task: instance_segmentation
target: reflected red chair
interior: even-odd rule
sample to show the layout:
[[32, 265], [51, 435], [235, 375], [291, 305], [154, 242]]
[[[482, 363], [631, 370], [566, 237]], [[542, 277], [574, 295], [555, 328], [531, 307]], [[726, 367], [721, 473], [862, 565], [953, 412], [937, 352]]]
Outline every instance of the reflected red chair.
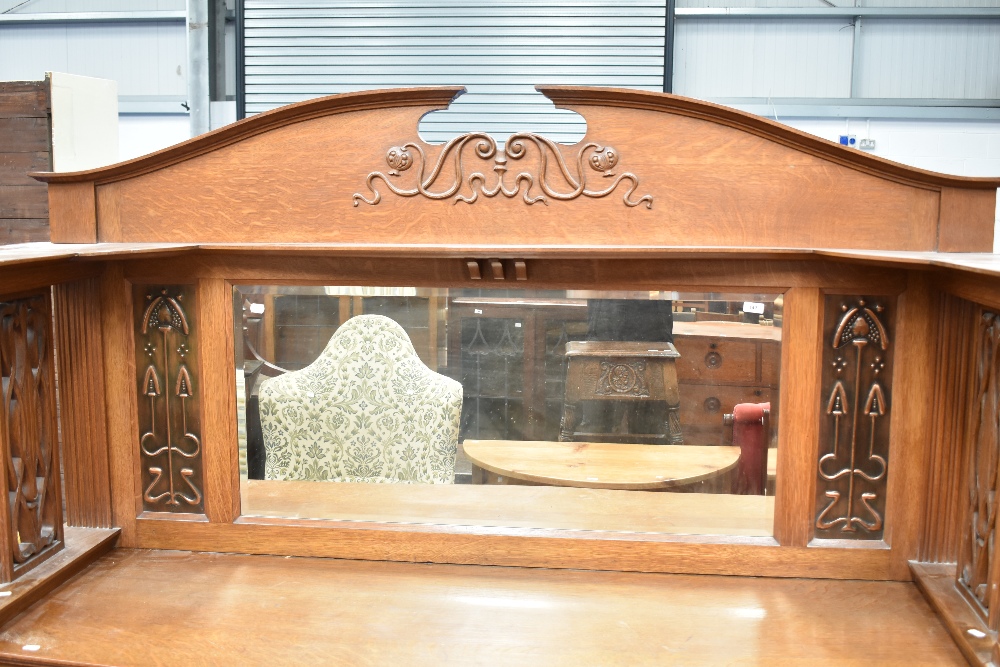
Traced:
[[745, 403], [734, 406], [733, 413], [724, 416], [725, 423], [732, 426], [732, 445], [740, 447], [741, 451], [735, 474], [732, 479], [731, 493], [742, 495], [765, 495], [767, 476], [767, 464], [768, 446], [770, 439], [770, 403]]

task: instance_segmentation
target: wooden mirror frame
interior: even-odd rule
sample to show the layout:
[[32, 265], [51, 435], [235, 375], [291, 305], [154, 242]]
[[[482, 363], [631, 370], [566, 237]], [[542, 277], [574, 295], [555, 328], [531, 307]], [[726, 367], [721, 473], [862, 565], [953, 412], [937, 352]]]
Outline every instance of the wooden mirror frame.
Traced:
[[[577, 147], [554, 146], [526, 136], [523, 143], [549, 155], [549, 168], [527, 167], [535, 191], [511, 174], [504, 186], [513, 194], [490, 197], [495, 182], [445, 159], [439, 177], [396, 193], [386, 184], [409, 178], [449, 149], [424, 145], [416, 135], [420, 116], [445, 105], [462, 89], [442, 88], [355, 93], [310, 101], [262, 114], [144, 158], [88, 172], [35, 175], [49, 184], [53, 241], [95, 244], [45, 266], [44, 284], [72, 281], [55, 293], [64, 322], [89, 322], [89, 327], [66, 337], [65, 364], [90, 369], [103, 385], [104, 404], [77, 409], [106, 424], [106, 449], [97, 430], [75, 425], [69, 431], [80, 452], [66, 457], [67, 477], [84, 479], [101, 491], [66, 493], [69, 515], [105, 517], [122, 531], [121, 546], [392, 560], [673, 572], [908, 580], [927, 514], [913, 490], [929, 488], [934, 366], [915, 362], [936, 345], [937, 284], [916, 252], [985, 251], [991, 247], [997, 180], [953, 177], [903, 167], [740, 112], [674, 96], [623, 90], [544, 88], [556, 104], [579, 111], [588, 121], [588, 135]], [[785, 293], [778, 478], [773, 538], [726, 538], [333, 522], [245, 517], [240, 514], [233, 359], [232, 285], [239, 283], [470, 286], [469, 260], [522, 261], [529, 288], [749, 290]], [[822, 409], [823, 344], [828, 295], [893, 298], [895, 366], [884, 539], [872, 542], [816, 540], [816, 474]], [[197, 327], [204, 513], [143, 512], [138, 447], [134, 285], [190, 285], [193, 289]], [[517, 153], [490, 153], [487, 146], [476, 169], [512, 172]], [[77, 252], [90, 256], [84, 264], [63, 259]], [[474, 202], [455, 201], [451, 183]], [[561, 155], [570, 176], [555, 173]], [[529, 201], [545, 191], [550, 202]], [[468, 152], [483, 139], [468, 137]]]

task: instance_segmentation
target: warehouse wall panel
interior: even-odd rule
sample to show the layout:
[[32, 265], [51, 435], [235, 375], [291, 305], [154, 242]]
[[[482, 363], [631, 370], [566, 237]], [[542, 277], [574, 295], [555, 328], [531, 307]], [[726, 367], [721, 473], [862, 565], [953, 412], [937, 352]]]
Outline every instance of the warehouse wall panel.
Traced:
[[576, 142], [586, 127], [577, 114], [558, 109], [532, 90], [538, 83], [632, 87], [647, 90], [662, 90], [665, 5], [661, 0], [623, 0], [614, 4], [601, 0], [518, 0], [484, 5], [473, 0], [392, 0], [376, 3], [297, 0], [293, 2], [246, 0], [246, 107], [248, 115], [316, 96], [365, 89], [427, 85], [464, 85], [470, 90], [447, 111], [431, 114], [421, 123], [420, 134], [427, 141], [442, 141], [467, 131], [487, 131], [501, 139], [516, 131], [539, 131], [559, 141]]

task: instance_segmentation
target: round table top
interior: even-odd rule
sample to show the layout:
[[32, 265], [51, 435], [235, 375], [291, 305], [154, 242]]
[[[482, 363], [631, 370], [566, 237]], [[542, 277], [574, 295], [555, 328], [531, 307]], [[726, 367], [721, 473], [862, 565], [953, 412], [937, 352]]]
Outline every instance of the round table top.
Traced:
[[733, 446], [701, 446], [539, 441], [465, 440], [463, 446], [466, 454], [473, 464], [496, 474], [541, 484], [590, 488], [640, 490], [663, 489], [688, 484], [712, 478], [734, 468], [740, 458], [740, 448]]

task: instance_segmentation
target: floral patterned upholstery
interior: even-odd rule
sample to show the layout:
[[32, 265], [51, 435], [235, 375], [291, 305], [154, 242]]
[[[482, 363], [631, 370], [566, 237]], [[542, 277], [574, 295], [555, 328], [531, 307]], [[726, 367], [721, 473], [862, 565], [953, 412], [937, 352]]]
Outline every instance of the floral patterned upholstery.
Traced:
[[386, 483], [453, 483], [462, 401], [462, 384], [428, 369], [418, 357], [405, 331], [394, 320], [378, 315], [362, 315], [350, 319], [337, 330], [317, 360], [304, 369], [264, 381], [259, 392], [259, 406], [266, 458], [265, 479], [313, 480]]

